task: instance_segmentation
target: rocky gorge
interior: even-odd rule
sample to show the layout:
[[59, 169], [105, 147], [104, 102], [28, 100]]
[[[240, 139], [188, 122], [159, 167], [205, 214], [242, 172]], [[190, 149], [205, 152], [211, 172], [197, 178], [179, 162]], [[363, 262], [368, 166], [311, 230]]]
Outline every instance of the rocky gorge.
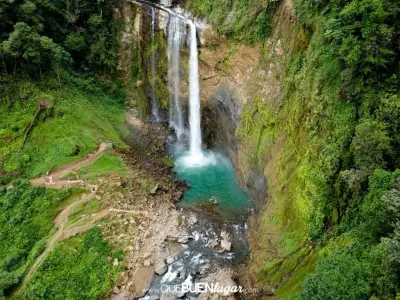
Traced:
[[[65, 1], [18, 0], [0, 2], [0, 80], [0, 261], [0, 299], [291, 299], [397, 299], [400, 294], [400, 147], [400, 78], [400, 6], [397, 0], [181, 0], [87, 0]], [[209, 284], [220, 288], [204, 292], [198, 290]]]
[[[199, 58], [200, 96], [202, 104], [202, 128], [205, 142], [207, 146], [223, 152], [233, 163], [238, 182], [247, 192], [256, 205], [256, 213], [250, 219], [250, 232], [247, 236], [250, 242], [251, 255], [247, 263], [252, 266], [253, 272], [244, 272], [245, 276], [241, 280], [247, 284], [256, 285], [257, 261], [264, 261], [257, 255], [274, 252], [274, 259], [284, 254], [278, 254], [280, 250], [280, 239], [259, 233], [265, 230], [261, 224], [266, 205], [272, 206], [268, 200], [267, 182], [272, 181], [273, 167], [278, 156], [272, 155], [273, 150], [265, 145], [272, 140], [272, 136], [264, 136], [264, 127], [272, 125], [273, 116], [269, 117], [269, 111], [262, 111], [264, 105], [269, 105], [268, 110], [277, 110], [283, 97], [284, 62], [290, 57], [295, 38], [289, 32], [292, 26], [296, 26], [290, 1], [284, 1], [277, 6], [272, 34], [262, 46], [252, 46], [233, 43], [216, 32], [212, 25], [199, 20]], [[126, 37], [130, 37], [131, 46], [146, 38], [147, 6], [128, 2], [124, 6], [125, 34], [122, 43], [126, 44]], [[188, 95], [187, 70], [183, 67], [179, 86], [184, 112], [188, 112]], [[161, 12], [159, 16], [159, 35], [166, 35], [166, 16]], [[157, 90], [161, 98], [167, 83], [160, 78]], [[163, 72], [163, 60], [162, 56], [157, 59], [158, 75]], [[184, 64], [188, 54], [183, 46], [181, 53]], [[165, 49], [161, 39], [157, 45], [157, 50]], [[147, 50], [136, 52], [145, 59]], [[135, 93], [131, 104], [136, 105], [137, 98]], [[175, 4], [166, 3], [173, 10]]]

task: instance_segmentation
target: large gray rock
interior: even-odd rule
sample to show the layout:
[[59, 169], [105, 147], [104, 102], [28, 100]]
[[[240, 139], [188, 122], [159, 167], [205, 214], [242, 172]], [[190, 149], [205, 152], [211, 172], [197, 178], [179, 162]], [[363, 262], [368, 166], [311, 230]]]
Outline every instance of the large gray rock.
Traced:
[[184, 237], [180, 237], [177, 241], [179, 243], [184, 244], [188, 243], [189, 239], [189, 236], [182, 236]]
[[224, 240], [222, 240], [221, 243], [221, 248], [224, 250], [230, 252], [228, 251], [232, 251], [231, 250], [232, 243], [228, 241]]
[[165, 262], [163, 261], [161, 261], [155, 265], [155, 273], [158, 275], [162, 275], [166, 273], [168, 268]]
[[175, 260], [175, 258], [173, 257], [169, 257], [166, 259], [166, 263], [168, 264], [172, 264]]
[[141, 297], [145, 295], [151, 284], [154, 277], [154, 268], [152, 267], [139, 267], [133, 272], [131, 280], [133, 286], [133, 290], [132, 290], [134, 298], [135, 297]]

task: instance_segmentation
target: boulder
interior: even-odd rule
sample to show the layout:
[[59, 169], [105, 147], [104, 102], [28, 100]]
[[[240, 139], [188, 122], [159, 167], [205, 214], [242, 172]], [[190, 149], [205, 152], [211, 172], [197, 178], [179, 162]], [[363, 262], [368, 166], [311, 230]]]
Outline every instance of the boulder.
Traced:
[[165, 262], [163, 261], [161, 261], [155, 265], [155, 273], [158, 275], [162, 275], [166, 273], [168, 268]]
[[220, 235], [221, 236], [223, 240], [225, 240], [229, 241], [229, 233], [225, 231], [222, 231]]
[[166, 260], [166, 262], [168, 265], [171, 264], [175, 261], [174, 257], [168, 257]]
[[149, 267], [151, 264], [151, 263], [150, 259], [146, 259], [143, 263], [144, 268], [145, 267]]
[[191, 214], [189, 218], [188, 222], [190, 226], [195, 225], [198, 221], [198, 220], [195, 214]]
[[231, 244], [232, 246], [231, 242], [224, 240], [222, 240], [221, 243], [221, 248], [224, 250], [229, 251], [227, 252], [231, 251]]
[[119, 265], [117, 264], [119, 263], [117, 258], [115, 258], [113, 262], [113, 266], [115, 267]]
[[132, 290], [134, 298], [135, 297], [141, 297], [145, 295], [151, 284], [154, 277], [154, 268], [152, 267], [139, 267], [134, 271], [132, 275], [131, 280], [133, 286], [133, 290]]
[[188, 243], [189, 239], [189, 237], [187, 236], [183, 236], [185, 237], [181, 237], [176, 241], [179, 243], [184, 244]]

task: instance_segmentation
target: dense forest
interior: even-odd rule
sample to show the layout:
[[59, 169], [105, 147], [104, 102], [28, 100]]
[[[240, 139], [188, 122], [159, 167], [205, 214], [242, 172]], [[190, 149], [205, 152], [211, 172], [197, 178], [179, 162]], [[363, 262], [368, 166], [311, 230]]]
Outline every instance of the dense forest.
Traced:
[[[298, 67], [303, 68], [312, 63], [317, 72], [320, 95], [315, 98], [319, 102], [312, 105], [318, 110], [311, 113], [312, 121], [308, 124], [312, 135], [317, 136], [331, 130], [322, 145], [316, 147], [320, 154], [314, 153], [309, 159], [311, 165], [315, 162], [320, 170], [317, 174], [319, 183], [315, 185], [313, 200], [315, 208], [309, 219], [309, 240], [331, 241], [332, 250], [319, 261], [313, 274], [308, 277], [303, 284], [302, 299], [333, 299], [337, 297], [353, 299], [372, 297], [388, 299], [397, 297], [399, 286], [399, 219], [400, 215], [399, 206], [399, 121], [397, 115], [399, 111], [400, 24], [399, 20], [400, 6], [397, 1], [316, 1], [311, 3], [299, 0], [295, 7], [302, 22], [308, 31], [314, 34], [308, 51], [314, 51], [315, 58], [310, 57], [313, 53], [307, 53], [307, 57], [301, 56], [295, 61]], [[333, 115], [333, 120], [322, 121], [326, 109], [337, 110], [340, 114]]]
[[28, 74], [35, 78], [39, 77], [43, 72], [52, 71], [56, 73], [61, 69], [67, 69], [72, 68], [76, 71], [102, 75], [115, 76], [117, 63], [117, 25], [113, 20], [114, 9], [117, 2], [105, 1], [70, 1], [2, 1], [0, 13], [2, 21], [0, 29], [1, 36], [2, 72], [6, 74], [14, 74], [21, 73]]
[[[292, 298], [297, 294], [295, 286], [301, 285], [300, 299], [393, 299], [399, 296], [400, 205], [399, 173], [400, 161], [399, 143], [400, 81], [400, 6], [399, 1], [368, 0], [336, 1], [308, 1], [296, 0], [292, 3], [296, 21], [291, 28], [294, 41], [293, 53], [285, 60], [284, 97], [278, 108], [266, 102], [249, 103], [242, 117], [241, 135], [244, 140], [253, 138], [268, 146], [271, 135], [277, 141], [281, 131], [285, 132], [286, 142], [274, 175], [279, 184], [269, 186], [271, 197], [280, 207], [276, 216], [284, 229], [305, 251], [309, 253], [308, 266], [293, 272], [285, 269], [285, 261], [267, 263], [259, 276], [267, 284], [279, 284], [284, 277], [297, 272], [293, 280], [281, 289], [282, 298]], [[276, 27], [280, 17], [273, 19], [280, 2], [266, 1], [262, 10], [257, 1], [222, 1], [191, 1], [191, 6], [197, 13], [207, 16], [221, 34], [228, 36], [232, 43], [258, 43]], [[286, 268], [301, 261], [302, 253], [289, 258]], [[303, 243], [305, 239], [312, 248], [311, 253]]]
[[[311, 262], [295, 277], [293, 286], [282, 286], [281, 299], [397, 299], [400, 294], [400, 2], [396, 0], [293, 0], [293, 13], [296, 19], [292, 34], [296, 37], [292, 53], [284, 61], [283, 98], [274, 113], [267, 102], [247, 101], [237, 133], [244, 139], [260, 139], [261, 145], [275, 145], [281, 132], [285, 132], [285, 141], [276, 170], [277, 184], [269, 186], [269, 197], [280, 204], [276, 214], [279, 224], [309, 257]], [[126, 131], [123, 118], [125, 91], [118, 77], [118, 41], [120, 24], [115, 12], [121, 4], [116, 0], [6, 0], [0, 2], [0, 182], [4, 186], [18, 177], [13, 190], [0, 189], [0, 243], [5, 246], [0, 249], [0, 298], [21, 282], [24, 273], [43, 247], [43, 240], [52, 230], [51, 220], [57, 212], [57, 207], [72, 191], [51, 192], [30, 186], [25, 180], [40, 175], [50, 169], [93, 151], [100, 140], [107, 139], [124, 148], [121, 136]], [[186, 6], [196, 15], [203, 16], [232, 44], [261, 45], [261, 50], [274, 29], [279, 1], [231, 0], [190, 0]], [[66, 250], [71, 243], [82, 253], [80, 264], [97, 275], [107, 277], [98, 287], [98, 292], [87, 291], [88, 299], [95, 299], [107, 291], [115, 272], [108, 267], [106, 258], [112, 251], [96, 229], [84, 235], [64, 242], [57, 248], [65, 257], [65, 262], [53, 254], [25, 293], [33, 299], [58, 298], [46, 284], [60, 287], [69, 262], [77, 259]], [[261, 286], [280, 283], [283, 276], [273, 277], [278, 271], [286, 275], [285, 263], [267, 263], [257, 274]], [[75, 273], [73, 281], [79, 283], [83, 279]], [[299, 257], [295, 255], [289, 264], [296, 264]], [[84, 284], [77, 284], [80, 291], [86, 291]], [[49, 265], [59, 266], [59, 273]], [[67, 289], [73, 291], [75, 287], [68, 284]], [[40, 273], [47, 277], [40, 282]], [[49, 204], [50, 197], [57, 199]], [[261, 165], [261, 158], [254, 163]]]
[[[0, 2], [0, 186], [12, 182], [13, 189], [0, 187], [0, 298], [13, 294], [35, 260], [44, 250], [49, 237], [55, 233], [53, 219], [68, 202], [79, 197], [83, 192], [75, 189], [51, 190], [40, 187], [33, 187], [25, 180], [40, 175], [57, 166], [85, 155], [97, 147], [100, 140], [108, 139], [125, 148], [119, 133], [124, 130], [123, 109], [124, 94], [117, 79], [118, 24], [113, 15], [118, 5], [118, 1], [50, 1], [46, 0], [22, 1], [9, 0]], [[58, 299], [75, 298], [95, 299], [108, 293], [116, 271], [106, 259], [113, 252], [97, 228], [81, 236], [63, 241], [51, 254], [29, 283], [21, 292], [20, 299]]]

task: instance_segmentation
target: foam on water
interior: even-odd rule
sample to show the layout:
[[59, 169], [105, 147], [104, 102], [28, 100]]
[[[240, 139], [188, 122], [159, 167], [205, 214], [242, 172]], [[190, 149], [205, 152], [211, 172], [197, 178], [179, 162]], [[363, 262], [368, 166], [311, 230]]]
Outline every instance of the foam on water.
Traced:
[[192, 187], [185, 192], [183, 202], [187, 204], [197, 203], [208, 203], [217, 204], [224, 207], [243, 209], [251, 206], [251, 202], [245, 192], [237, 184], [233, 167], [229, 159], [222, 154], [207, 150], [203, 150], [200, 155], [193, 156], [191, 151], [187, 149], [184, 145], [177, 144], [173, 147], [172, 156], [175, 162], [174, 170], [178, 178], [187, 181]]

